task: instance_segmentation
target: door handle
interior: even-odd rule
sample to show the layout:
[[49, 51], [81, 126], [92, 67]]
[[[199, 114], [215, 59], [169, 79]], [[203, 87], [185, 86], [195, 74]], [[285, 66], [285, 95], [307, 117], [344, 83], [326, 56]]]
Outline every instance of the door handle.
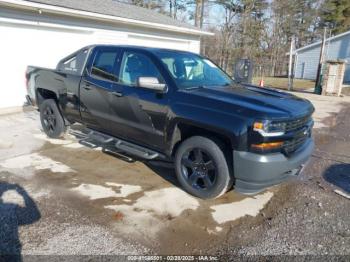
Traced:
[[87, 81], [83, 81], [83, 88], [86, 90], [91, 90], [91, 84]]
[[118, 97], [122, 97], [124, 95], [120, 92], [110, 92], [111, 94]]

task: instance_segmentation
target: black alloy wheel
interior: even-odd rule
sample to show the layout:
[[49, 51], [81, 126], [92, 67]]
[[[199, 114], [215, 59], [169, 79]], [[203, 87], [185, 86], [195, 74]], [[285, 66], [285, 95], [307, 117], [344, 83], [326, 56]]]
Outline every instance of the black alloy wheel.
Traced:
[[57, 105], [56, 101], [52, 99], [47, 99], [42, 102], [40, 106], [40, 117], [42, 126], [44, 131], [47, 135], [48, 137], [53, 138], [59, 138], [63, 137], [67, 130], [67, 127]]
[[229, 154], [225, 153], [224, 146], [219, 141], [205, 137], [199, 136], [194, 136], [187, 139], [181, 143], [175, 154], [175, 169], [178, 181], [187, 192], [197, 197], [204, 199], [216, 198], [224, 194], [229, 189], [232, 187], [233, 181], [227, 158], [229, 159]]
[[43, 114], [43, 121], [45, 130], [47, 130], [50, 134], [54, 133], [56, 127], [57, 121], [56, 122], [56, 117], [52, 108], [48, 106], [44, 109]]
[[189, 185], [200, 190], [208, 190], [212, 188], [215, 184], [217, 176], [217, 172], [214, 161], [210, 155], [210, 154], [199, 148], [193, 148], [188, 150], [183, 156], [181, 161], [181, 165], [182, 175], [186, 180]]

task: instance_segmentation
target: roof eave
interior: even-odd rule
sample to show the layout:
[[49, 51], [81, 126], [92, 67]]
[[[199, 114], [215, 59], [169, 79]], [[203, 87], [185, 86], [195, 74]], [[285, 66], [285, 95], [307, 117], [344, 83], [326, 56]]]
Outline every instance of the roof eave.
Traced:
[[[297, 53], [304, 50], [317, 46], [322, 44], [322, 41], [317, 41], [317, 42], [310, 44], [306, 46], [300, 48], [294, 51], [294, 53]], [[330, 37], [326, 39], [326, 43], [333, 40], [337, 39], [346, 35], [350, 34], [350, 31], [346, 31], [346, 32]]]
[[210, 32], [209, 32], [198, 29], [185, 28], [177, 26], [167, 25], [139, 20], [107, 15], [92, 12], [73, 9], [65, 7], [61, 7], [50, 5], [25, 1], [21, 0], [0, 0], [0, 4], [5, 4], [5, 5], [17, 8], [24, 8], [35, 9], [43, 11], [48, 11], [52, 13], [69, 15], [75, 17], [84, 18], [88, 18], [98, 20], [114, 22], [119, 23], [136, 25], [138, 26], [157, 29], [168, 31], [183, 33], [192, 35], [207, 36], [211, 36], [215, 34]]

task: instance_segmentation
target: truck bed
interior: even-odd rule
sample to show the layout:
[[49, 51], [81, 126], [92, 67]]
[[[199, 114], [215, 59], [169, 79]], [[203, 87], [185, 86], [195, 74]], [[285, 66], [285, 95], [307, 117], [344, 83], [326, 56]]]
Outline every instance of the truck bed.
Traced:
[[27, 99], [34, 107], [38, 108], [38, 100], [41, 100], [40, 96], [41, 92], [51, 92], [57, 96], [61, 109], [64, 114], [71, 115], [80, 118], [79, 105], [79, 88], [81, 79], [80, 75], [74, 73], [70, 73], [62, 72], [59, 70], [32, 66], [28, 66], [26, 74], [27, 76], [27, 81], [28, 97]]

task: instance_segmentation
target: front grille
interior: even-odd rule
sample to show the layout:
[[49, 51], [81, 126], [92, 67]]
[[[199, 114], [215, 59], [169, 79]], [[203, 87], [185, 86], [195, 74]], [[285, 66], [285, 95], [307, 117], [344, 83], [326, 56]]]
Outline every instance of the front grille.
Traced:
[[290, 121], [286, 122], [286, 132], [293, 132], [294, 137], [290, 140], [285, 141], [283, 148], [283, 150], [286, 155], [290, 155], [291, 154], [300, 148], [311, 135], [309, 128], [310, 128], [311, 115], [309, 115]]
[[308, 123], [311, 119], [311, 115], [307, 115], [307, 116], [302, 117], [295, 120], [290, 121], [286, 122], [286, 132], [288, 132], [299, 129], [307, 125]]
[[305, 136], [301, 137], [286, 141], [283, 146], [283, 151], [288, 155], [292, 154], [294, 152], [303, 145], [309, 136], [307, 135], [303, 135]]

